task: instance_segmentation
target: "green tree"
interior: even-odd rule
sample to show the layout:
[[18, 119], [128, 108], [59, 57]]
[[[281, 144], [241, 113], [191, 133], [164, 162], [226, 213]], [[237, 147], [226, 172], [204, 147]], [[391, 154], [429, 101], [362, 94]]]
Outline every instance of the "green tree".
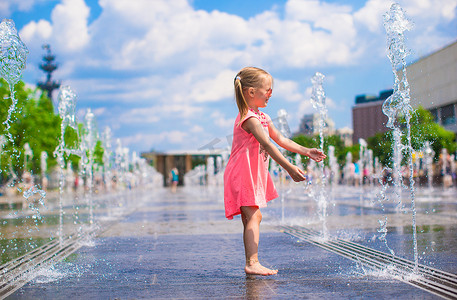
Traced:
[[[457, 150], [457, 144], [455, 141], [455, 134], [435, 122], [431, 113], [422, 107], [420, 107], [413, 112], [410, 120], [411, 130], [411, 145], [414, 150], [419, 151], [424, 145], [425, 141], [429, 141], [435, 153], [435, 160], [437, 160], [442, 149], [446, 148], [450, 154]], [[384, 133], [379, 133], [374, 136], [367, 139], [368, 147], [373, 150], [374, 156], [379, 157], [381, 163], [387, 166], [391, 164], [392, 148], [392, 135], [391, 131]], [[402, 143], [406, 145], [406, 131], [404, 118], [400, 118], [399, 122], [402, 126]]]
[[[61, 119], [59, 115], [54, 112], [53, 104], [46, 94], [37, 89], [33, 90], [27, 87], [22, 81], [15, 85], [15, 90], [16, 108], [12, 112], [7, 124], [8, 114], [12, 101], [8, 84], [2, 79], [0, 79], [0, 97], [4, 100], [0, 102], [0, 133], [7, 138], [0, 156], [1, 180], [3, 182], [15, 176], [19, 177], [25, 170], [24, 146], [27, 142], [33, 151], [33, 155], [32, 159], [27, 161], [27, 169], [33, 174], [41, 174], [41, 152], [44, 151], [48, 153], [47, 165], [49, 169], [56, 166], [57, 162], [54, 156], [54, 152], [59, 143], [61, 134]], [[65, 130], [64, 139], [66, 148], [78, 149], [79, 145], [79, 132], [83, 132], [83, 124], [78, 124], [78, 130], [68, 127]], [[102, 143], [98, 140], [95, 151], [95, 159], [97, 163], [102, 164], [103, 150]], [[68, 158], [65, 154], [65, 161], [70, 160], [74, 169], [77, 169], [80, 157], [72, 154]]]
[[[1, 180], [3, 183], [15, 176], [20, 177], [26, 167], [28, 171], [36, 175], [41, 173], [41, 154], [43, 150], [48, 154], [47, 165], [49, 170], [58, 164], [54, 156], [54, 152], [60, 142], [61, 132], [61, 119], [59, 115], [54, 112], [53, 104], [46, 94], [37, 89], [29, 89], [22, 81], [15, 85], [15, 98], [17, 101], [15, 108], [6, 124], [8, 114], [12, 101], [8, 84], [4, 80], [0, 78], [0, 96], [3, 101], [0, 101], [0, 133], [7, 138], [0, 156]], [[65, 128], [64, 139], [65, 147], [75, 150], [79, 148], [81, 134], [84, 130], [83, 124], [79, 123], [77, 129], [69, 127]], [[96, 164], [103, 165], [103, 149], [101, 141], [97, 141], [94, 151], [94, 158]], [[71, 161], [74, 170], [78, 169], [80, 157], [72, 154], [68, 156], [64, 154], [65, 162]], [[33, 157], [27, 161], [27, 166], [25, 167], [24, 146], [27, 142], [33, 152]]]
[[368, 148], [373, 150], [373, 156], [378, 157], [381, 164], [385, 166], [390, 166], [392, 159], [392, 135], [391, 131], [383, 133], [378, 133], [374, 136], [367, 139]]
[[[298, 144], [308, 148], [315, 148], [319, 147], [319, 137], [317, 136], [309, 136], [300, 134], [291, 138], [292, 140]], [[309, 158], [305, 156], [301, 156], [301, 161], [306, 165], [308, 164]], [[295, 155], [296, 154], [291, 152], [287, 151], [286, 150], [286, 155], [294, 159]]]
[[[324, 153], [328, 154], [329, 145], [335, 146], [335, 155], [339, 164], [343, 165], [345, 161], [346, 152], [345, 151], [344, 141], [338, 135], [334, 135], [324, 137], [324, 150], [323, 148]], [[308, 148], [320, 148], [320, 139], [318, 135], [310, 136], [302, 135], [298, 135], [294, 137], [293, 136], [292, 140], [299, 144]], [[302, 160], [306, 165], [309, 159], [310, 158], [302, 156]], [[287, 151], [286, 155], [293, 157], [296, 154]], [[328, 159], [324, 162], [328, 163]]]
[[7, 141], [3, 148], [1, 159], [2, 179], [5, 180], [12, 175], [10, 168], [18, 177], [24, 170], [24, 147], [25, 143], [29, 144], [33, 152], [33, 158], [27, 164], [27, 168], [34, 174], [39, 174], [40, 170], [40, 157], [42, 151], [46, 151], [48, 155], [47, 165], [51, 167], [57, 163], [52, 154], [58, 142], [60, 121], [60, 117], [54, 114], [51, 100], [37, 90], [32, 90], [26, 87], [23, 82], [19, 82], [15, 87], [15, 98], [17, 101], [15, 108], [8, 121], [9, 130], [6, 125], [8, 114], [12, 101], [8, 84], [2, 78], [0, 81], [0, 97], [4, 100], [0, 102], [0, 118], [2, 122], [0, 125], [0, 130], [3, 135], [7, 137]]
[[99, 140], [98, 140], [95, 146], [94, 153], [94, 162], [99, 165], [102, 166], [103, 166], [103, 158], [104, 152], [103, 143]]
[[[68, 125], [66, 129], [65, 127], [64, 138], [64, 144], [67, 149], [75, 150], [79, 150], [80, 140], [79, 132], [81, 132], [82, 124], [77, 124], [77, 130], [69, 126]], [[74, 154], [71, 154], [67, 156], [69, 157], [64, 157], [66, 163], [70, 162], [73, 170], [77, 171], [79, 168], [79, 162], [81, 158], [81, 157]], [[61, 131], [60, 126], [59, 124], [59, 131]], [[60, 135], [59, 138], [60, 140]]]
[[[360, 145], [358, 144], [353, 144], [353, 145], [345, 147], [343, 151], [346, 158], [346, 156], [349, 151], [352, 155], [352, 161], [355, 162], [359, 160], [360, 154]], [[344, 160], [344, 165], [346, 162], [346, 160]], [[340, 165], [342, 165], [341, 162]]]
[[457, 150], [457, 146], [455, 133], [446, 129], [434, 121], [433, 115], [427, 110], [421, 107], [420, 107], [412, 114], [411, 123], [411, 131], [412, 141], [411, 141], [413, 149], [420, 150], [424, 145], [425, 141], [429, 141], [435, 153], [435, 159], [438, 159], [440, 153], [443, 148], [446, 148], [449, 153], [453, 153]]
[[346, 155], [344, 142], [340, 136], [336, 135], [330, 135], [332, 136], [325, 137], [324, 140], [324, 154], [325, 152], [328, 156], [328, 146], [331, 145], [335, 147], [335, 156], [337, 159], [338, 164], [341, 166], [345, 164]]
[[[31, 166], [27, 166], [35, 173], [39, 173], [41, 171], [40, 160], [41, 151], [45, 151], [48, 155], [47, 165], [50, 169], [57, 164], [56, 160], [53, 156], [53, 152], [58, 145], [61, 120], [59, 116], [54, 114], [51, 100], [43, 92], [38, 99], [34, 98], [30, 98], [24, 101], [21, 114], [16, 123], [18, 127], [17, 135], [17, 139], [21, 141], [17, 144], [23, 146], [24, 142], [28, 142], [34, 153], [34, 158], [31, 162]], [[38, 91], [32, 91], [29, 95], [36, 95]]]

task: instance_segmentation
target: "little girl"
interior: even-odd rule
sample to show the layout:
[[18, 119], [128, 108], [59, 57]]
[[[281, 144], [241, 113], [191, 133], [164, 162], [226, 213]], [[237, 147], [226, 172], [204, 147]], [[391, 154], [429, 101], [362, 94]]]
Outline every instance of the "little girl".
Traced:
[[298, 167], [290, 163], [270, 140], [270, 137], [280, 146], [292, 152], [307, 156], [318, 162], [326, 157], [321, 150], [305, 148], [286, 138], [276, 129], [268, 115], [258, 110], [262, 107], [266, 107], [272, 94], [272, 86], [273, 80], [270, 74], [261, 69], [253, 67], [245, 67], [237, 74], [234, 82], [236, 101], [239, 111], [235, 122], [231, 154], [224, 175], [224, 192], [225, 212], [227, 219], [233, 219], [233, 216], [240, 214], [244, 226], [243, 237], [246, 260], [245, 270], [246, 274], [264, 275], [273, 275], [279, 271], [263, 267], [258, 260], [259, 227], [262, 217], [259, 207], [266, 207], [267, 202], [279, 196], [278, 195], [268, 171], [268, 154], [288, 172], [292, 179], [297, 182], [305, 180], [303, 171]]

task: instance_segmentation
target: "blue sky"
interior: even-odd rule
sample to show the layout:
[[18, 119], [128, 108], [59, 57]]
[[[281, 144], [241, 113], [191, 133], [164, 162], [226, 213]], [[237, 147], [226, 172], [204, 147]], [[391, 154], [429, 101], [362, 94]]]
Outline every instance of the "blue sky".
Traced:
[[[77, 92], [78, 119], [81, 123], [88, 108], [95, 113], [100, 133], [109, 125], [115, 138], [119, 138], [124, 146], [138, 152], [198, 149], [215, 140], [219, 141], [214, 147], [227, 147], [237, 110], [233, 97], [233, 77], [243, 66], [259, 66], [270, 72], [275, 79], [273, 95], [265, 111], [274, 118], [278, 110], [284, 108], [288, 113], [288, 122], [292, 131], [296, 131], [302, 115], [315, 112], [310, 103], [311, 79], [315, 72], [322, 72], [326, 77], [324, 83], [329, 113], [337, 128], [352, 127], [351, 109], [357, 94], [376, 94], [392, 87], [393, 78], [390, 63], [386, 56], [386, 38], [381, 19], [393, 2], [385, 0], [280, 0], [248, 1], [242, 0], [222, 1], [199, 0], [5, 0], [0, 5], [0, 17], [13, 19], [23, 41], [30, 51], [22, 79], [32, 86], [45, 75], [37, 68], [45, 51], [40, 47], [46, 43], [50, 44], [59, 64], [54, 77]], [[399, 3], [415, 26], [406, 35], [408, 48], [412, 50], [409, 60], [413, 61], [457, 40], [457, 0], [400, 0]]]

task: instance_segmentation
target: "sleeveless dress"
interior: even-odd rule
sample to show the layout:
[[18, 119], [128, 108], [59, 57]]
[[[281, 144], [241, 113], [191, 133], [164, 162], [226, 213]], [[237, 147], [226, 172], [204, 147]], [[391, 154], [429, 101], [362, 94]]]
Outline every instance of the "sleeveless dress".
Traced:
[[224, 173], [224, 194], [225, 214], [227, 219], [233, 219], [233, 216], [241, 214], [240, 206], [251, 206], [266, 207], [268, 201], [278, 197], [274, 184], [268, 171], [268, 154], [256, 139], [252, 133], [248, 133], [240, 126], [248, 119], [252, 117], [258, 118], [261, 123], [268, 137], [268, 123], [272, 121], [267, 114], [260, 112], [260, 116], [253, 111], [249, 111], [240, 124], [240, 114], [237, 116], [234, 127], [231, 154]]

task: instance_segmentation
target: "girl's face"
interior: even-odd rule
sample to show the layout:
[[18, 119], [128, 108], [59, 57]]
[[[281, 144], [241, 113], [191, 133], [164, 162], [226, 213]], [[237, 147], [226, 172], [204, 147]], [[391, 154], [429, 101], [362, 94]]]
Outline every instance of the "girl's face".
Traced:
[[269, 76], [264, 75], [264, 79], [261, 87], [257, 88], [255, 88], [253, 100], [253, 104], [258, 107], [266, 107], [270, 98], [272, 94], [272, 78]]

